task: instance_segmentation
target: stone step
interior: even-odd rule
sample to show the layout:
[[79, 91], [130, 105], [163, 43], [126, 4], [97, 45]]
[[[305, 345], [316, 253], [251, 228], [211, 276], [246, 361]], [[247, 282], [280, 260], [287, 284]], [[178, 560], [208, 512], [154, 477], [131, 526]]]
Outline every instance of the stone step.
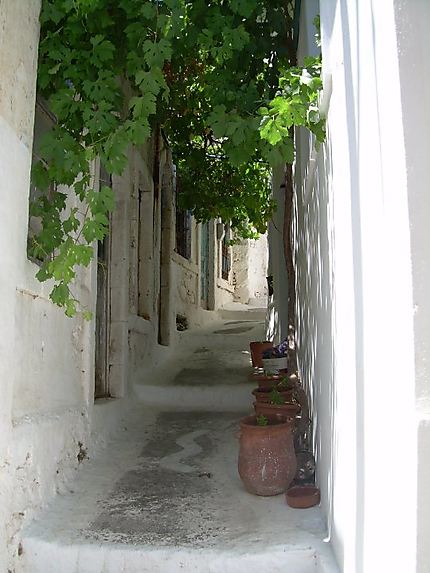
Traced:
[[174, 573], [183, 571], [205, 573], [259, 573], [264, 570], [273, 573], [332, 573], [336, 571], [328, 543], [324, 543], [325, 529], [320, 509], [296, 510], [287, 507], [284, 495], [267, 498], [250, 495], [244, 489], [237, 472], [239, 413], [227, 412], [160, 412], [139, 405], [130, 414], [126, 429], [99, 455], [85, 463], [71, 489], [56, 499], [23, 533], [20, 573]]
[[263, 572], [278, 573], [325, 573], [331, 571], [324, 564], [324, 559], [319, 557], [316, 551], [311, 549], [289, 549], [282, 545], [261, 551], [254, 551], [253, 549], [222, 552], [209, 549], [198, 551], [193, 551], [179, 548], [175, 550], [170, 549], [132, 548], [117, 547], [112, 545], [101, 546], [85, 544], [71, 546], [34, 540], [27, 541], [27, 550], [32, 561], [31, 573], [192, 573], [259, 573]]

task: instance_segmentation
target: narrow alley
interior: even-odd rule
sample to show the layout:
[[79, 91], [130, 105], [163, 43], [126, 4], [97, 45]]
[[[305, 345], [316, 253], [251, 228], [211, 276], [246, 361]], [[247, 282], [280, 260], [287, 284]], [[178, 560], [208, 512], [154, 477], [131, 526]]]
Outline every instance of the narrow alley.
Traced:
[[268, 498], [251, 495], [244, 490], [237, 471], [239, 418], [252, 412], [251, 391], [256, 384], [248, 380], [251, 370], [248, 342], [262, 337], [264, 309], [231, 304], [211, 326], [182, 333], [176, 352], [164, 366], [157, 369], [136, 390], [136, 403], [123, 419], [120, 433], [102, 452], [86, 462], [77, 478], [23, 534], [22, 549], [22, 571], [32, 573], [128, 573], [194, 571], [201, 573], [259, 572], [263, 571], [304, 573], [336, 571], [328, 544], [323, 541], [326, 535], [320, 508], [297, 510], [287, 507], [284, 494]]
[[[430, 573], [430, 201], [428, 168], [430, 153], [430, 0], [0, 0], [0, 573]], [[306, 509], [294, 509], [290, 484], [306, 486]], [[256, 363], [256, 347], [269, 349], [254, 372], [249, 348]], [[282, 420], [271, 417], [275, 408], [283, 409]], [[248, 430], [254, 449], [244, 447]], [[257, 490], [251, 479], [269, 488]]]

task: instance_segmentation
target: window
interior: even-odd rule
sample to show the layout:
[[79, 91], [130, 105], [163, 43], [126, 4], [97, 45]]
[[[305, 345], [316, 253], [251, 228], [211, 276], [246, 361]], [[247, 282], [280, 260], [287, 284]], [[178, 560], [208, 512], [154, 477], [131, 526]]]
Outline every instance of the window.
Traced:
[[191, 246], [192, 224], [192, 216], [190, 211], [186, 211], [178, 209], [176, 211], [176, 247], [175, 249], [178, 254], [187, 259], [191, 260]]
[[221, 275], [224, 280], [228, 281], [231, 268], [231, 255], [230, 248], [227, 237], [227, 233], [225, 233], [223, 238], [221, 248], [222, 246], [222, 254], [221, 261], [222, 259]]
[[[37, 163], [43, 160], [40, 155], [40, 147], [43, 135], [49, 131], [56, 122], [56, 118], [48, 109], [46, 105], [41, 98], [37, 98], [35, 112], [35, 118], [33, 139], [32, 160], [32, 167]], [[35, 238], [41, 229], [41, 223], [40, 218], [29, 214], [28, 236], [27, 245], [27, 254], [29, 259], [39, 264], [46, 258], [37, 249], [35, 243]], [[41, 196], [41, 191], [31, 183], [30, 187], [29, 200], [30, 205]], [[48, 189], [47, 195], [48, 199], [52, 198], [55, 191], [55, 184]]]
[[176, 223], [176, 242], [175, 251], [183, 257], [189, 260], [191, 259], [192, 229], [192, 216], [191, 211], [180, 209], [177, 203], [178, 194], [180, 190], [178, 179], [179, 178], [175, 177], [175, 191]]

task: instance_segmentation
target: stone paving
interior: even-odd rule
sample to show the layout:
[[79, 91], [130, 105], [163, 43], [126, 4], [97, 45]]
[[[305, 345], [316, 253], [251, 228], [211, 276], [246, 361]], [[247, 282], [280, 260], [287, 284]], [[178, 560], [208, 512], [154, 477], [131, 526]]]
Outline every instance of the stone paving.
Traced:
[[[138, 402], [128, 414], [126, 425], [105, 450], [85, 464], [67, 494], [57, 496], [54, 502], [25, 532], [23, 542], [22, 573], [173, 573], [184, 571], [207, 573], [283, 573], [336, 572], [329, 544], [324, 542], [325, 532], [320, 509], [294, 510], [286, 506], [284, 495], [267, 498], [253, 496], [244, 491], [237, 473], [238, 420], [250, 410], [251, 400], [243, 403], [243, 410], [217, 411], [216, 394], [238, 384], [250, 391], [253, 386], [245, 379], [250, 371], [248, 341], [261, 337], [261, 322], [225, 320], [205, 331], [186, 333], [180, 356], [169, 377], [162, 376], [159, 391], [170, 396], [169, 407], [163, 410]], [[194, 402], [188, 410], [186, 403], [175, 409], [181, 389], [188, 386], [190, 392], [198, 385], [208, 387], [206, 408], [197, 408]]]

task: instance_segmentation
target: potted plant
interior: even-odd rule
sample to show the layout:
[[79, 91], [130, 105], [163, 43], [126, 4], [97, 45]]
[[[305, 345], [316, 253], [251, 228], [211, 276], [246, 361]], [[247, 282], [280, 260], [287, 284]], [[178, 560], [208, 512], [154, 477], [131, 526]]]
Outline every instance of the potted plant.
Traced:
[[294, 392], [294, 388], [287, 389], [283, 389], [283, 387], [278, 384], [272, 387], [260, 387], [253, 390], [252, 393], [255, 396], [256, 402], [260, 402], [267, 403], [271, 402], [273, 396], [273, 392], [275, 389], [280, 396], [284, 403], [290, 402], [293, 400]]
[[251, 493], [263, 496], [271, 496], [285, 492], [295, 476], [297, 465], [294, 449], [292, 427], [292, 422], [278, 416], [268, 415], [269, 416], [248, 416], [240, 421], [240, 447], [238, 465], [239, 474], [246, 490]]
[[250, 379], [253, 381], [257, 382], [260, 388], [268, 388], [270, 389], [276, 386], [282, 380], [283, 376], [281, 375], [268, 375], [260, 373], [251, 376]]
[[267, 341], [254, 341], [250, 343], [250, 350], [251, 354], [252, 366], [256, 368], [263, 368], [262, 355], [264, 351], [273, 346], [273, 342]]
[[257, 416], [264, 415], [278, 416], [289, 420], [294, 421], [300, 410], [300, 406], [297, 404], [290, 401], [280, 392], [276, 389], [271, 390], [268, 397], [268, 401], [265, 402], [261, 401], [256, 401], [254, 404], [254, 408]]

